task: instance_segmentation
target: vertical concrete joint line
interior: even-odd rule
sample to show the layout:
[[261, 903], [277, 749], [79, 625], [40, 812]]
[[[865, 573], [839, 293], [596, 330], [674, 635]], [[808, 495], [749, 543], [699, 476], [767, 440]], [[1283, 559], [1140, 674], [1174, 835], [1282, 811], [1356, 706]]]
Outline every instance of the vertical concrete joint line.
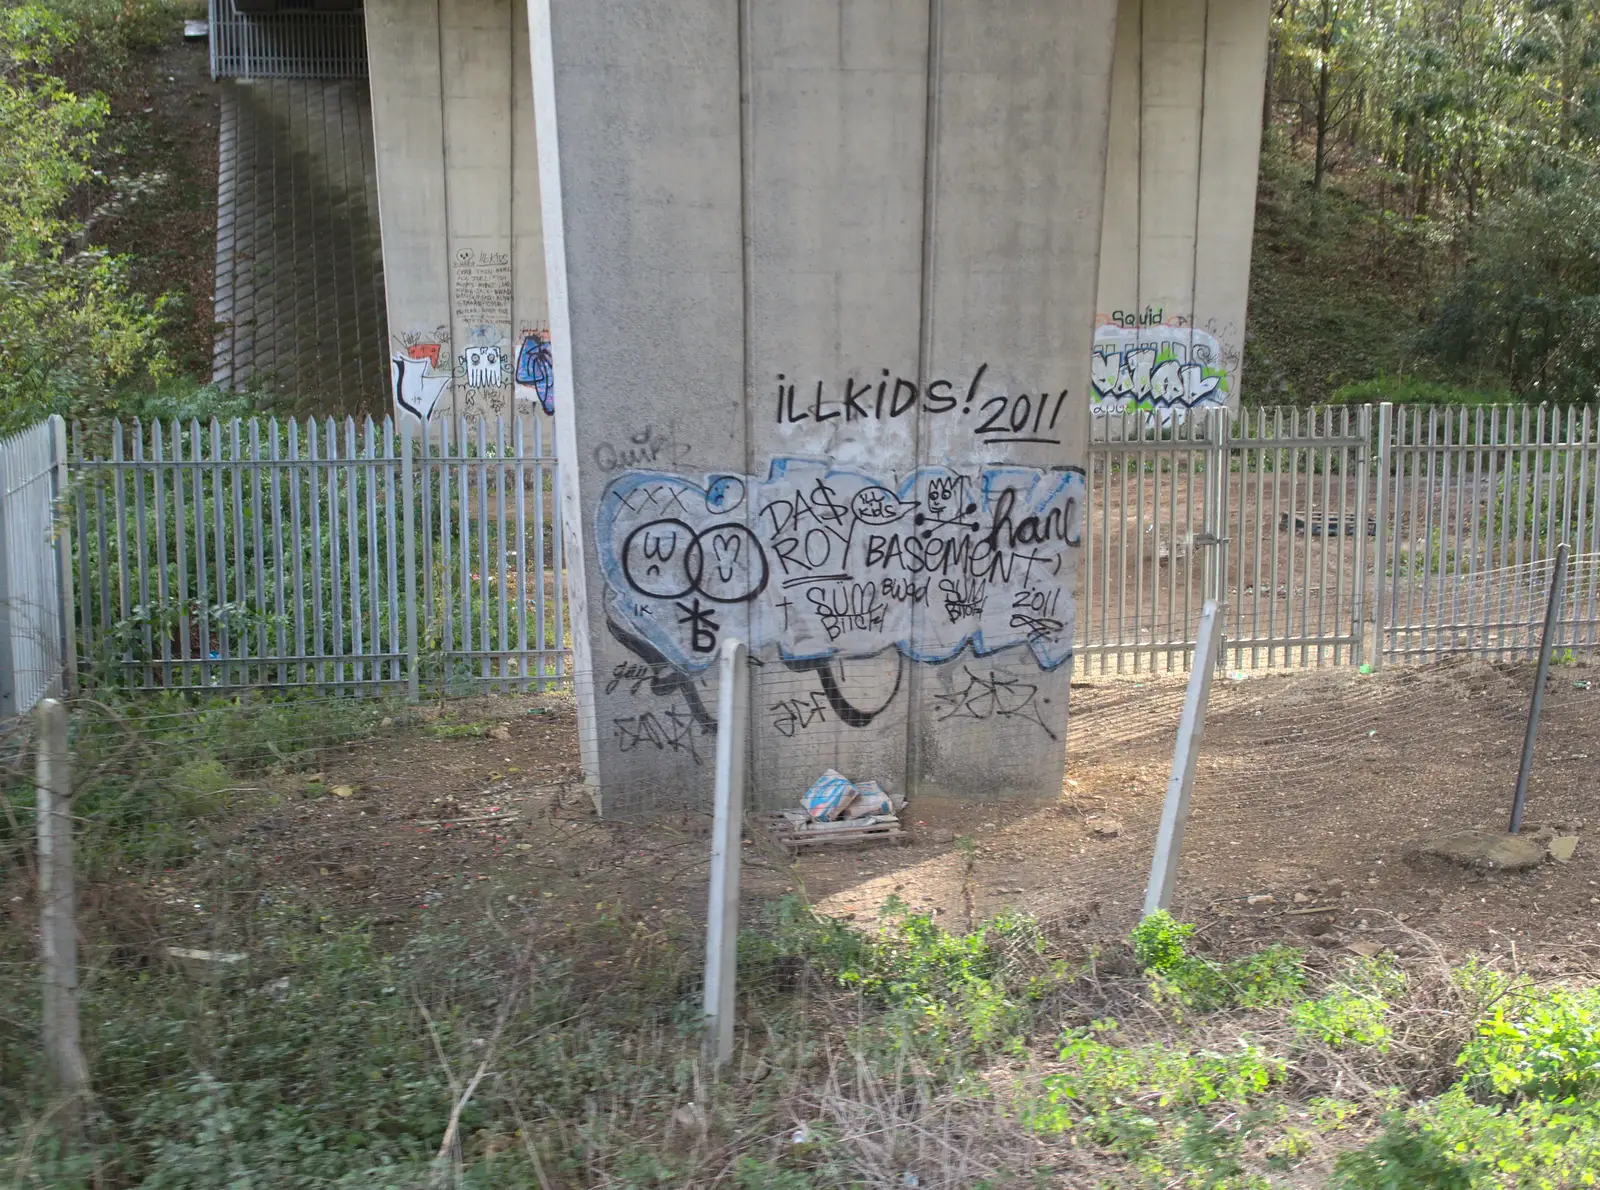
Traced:
[[753, 284], [751, 260], [753, 115], [750, 0], [738, 0], [736, 12], [736, 50], [738, 58], [739, 177], [739, 239], [741, 274], [741, 369], [744, 388], [741, 425], [743, 440], [741, 450], [747, 474], [753, 474], [755, 467], [752, 418], [755, 404], [751, 349]]
[[1199, 251], [1201, 236], [1201, 205], [1205, 182], [1205, 167], [1204, 150], [1206, 121], [1209, 41], [1211, 0], [1206, 0], [1202, 18], [1199, 109], [1196, 146], [1197, 162], [1194, 204], [1194, 222], [1191, 253], [1190, 303], [1188, 314], [1191, 331], [1190, 342], [1192, 352], [1193, 338], [1192, 331], [1198, 327]]
[[[924, 169], [919, 288], [917, 384], [925, 388], [932, 367], [933, 293], [936, 252], [939, 125], [942, 70], [942, 0], [929, 0], [927, 19], [927, 48], [925, 72]], [[915, 708], [920, 704], [922, 677], [919, 666], [911, 665], [907, 683], [906, 752], [906, 797], [915, 797], [920, 783], [921, 741], [916, 730]], [[913, 410], [913, 435], [914, 465], [920, 468], [929, 456], [920, 410]], [[921, 626], [915, 605], [911, 611], [911, 634], [914, 642]]]
[[[1134, 270], [1134, 308], [1136, 312], [1144, 308], [1145, 296], [1142, 263], [1144, 240], [1143, 207], [1143, 194], [1145, 175], [1144, 135], [1146, 112], [1144, 74], [1145, 43], [1144, 34], [1144, 11], [1147, 0], [1139, 0], [1136, 35], [1137, 43], [1135, 89], [1136, 128]], [[1116, 34], [1113, 30], [1113, 66], [1109, 74], [1114, 77], [1109, 87], [1114, 94]], [[1108, 126], [1107, 137], [1107, 172], [1109, 172], [1109, 145], [1110, 131]], [[1110, 101], [1108, 97], [1107, 111], [1109, 117]]]
[[[443, 26], [443, 9], [445, 0], [434, 0], [436, 32], [434, 41], [439, 80], [441, 173], [443, 208], [442, 227], [445, 239], [445, 310], [448, 335], [449, 366], [453, 376], [454, 362], [458, 345], [455, 338], [456, 323], [453, 278], [453, 249], [450, 213], [450, 175], [446, 109], [448, 102], [445, 81], [445, 56]], [[453, 377], [449, 385], [451, 418], [458, 418], [460, 414], [459, 398], [456, 384]]]
[[[752, 309], [754, 289], [752, 270], [752, 192], [754, 123], [753, 100], [753, 67], [751, 37], [751, 0], [737, 0], [737, 23], [739, 148], [741, 303], [741, 372], [743, 381], [740, 454], [745, 461], [745, 474], [756, 474], [754, 413], [756, 407], [752, 344]], [[746, 672], [740, 685], [735, 685], [734, 698], [742, 692], [744, 705], [734, 713], [747, 717], [753, 713], [754, 688]], [[734, 738], [734, 745], [744, 752], [738, 759], [742, 773], [750, 761], [754, 745], [753, 732]], [[743, 634], [747, 640], [754, 638], [750, 618], [758, 614], [753, 606], [746, 609]], [[747, 527], [752, 513], [752, 501], [745, 502], [743, 514]], [[721, 730], [731, 730], [732, 724], [719, 715]], [[722, 682], [731, 681], [724, 666]]]

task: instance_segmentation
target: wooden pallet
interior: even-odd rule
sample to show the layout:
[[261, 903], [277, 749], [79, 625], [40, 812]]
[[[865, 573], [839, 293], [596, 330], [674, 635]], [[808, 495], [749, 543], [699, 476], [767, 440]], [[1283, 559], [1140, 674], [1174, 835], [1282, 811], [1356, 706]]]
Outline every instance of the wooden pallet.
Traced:
[[896, 817], [879, 815], [871, 820], [845, 820], [827, 823], [798, 822], [783, 810], [752, 815], [752, 819], [765, 828], [777, 842], [792, 853], [824, 847], [841, 847], [877, 843], [906, 843], [910, 838]]

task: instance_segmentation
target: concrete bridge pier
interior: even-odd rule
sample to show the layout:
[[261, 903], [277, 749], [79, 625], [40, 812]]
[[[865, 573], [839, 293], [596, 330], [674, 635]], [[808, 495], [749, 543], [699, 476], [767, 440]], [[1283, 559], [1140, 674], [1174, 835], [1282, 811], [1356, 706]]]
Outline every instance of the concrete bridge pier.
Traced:
[[1238, 400], [1267, 0], [616, 0], [369, 0], [367, 19], [396, 410], [406, 417], [505, 413], [519, 400], [555, 409], [585, 775], [607, 814], [702, 800], [708, 787], [717, 644], [733, 632], [752, 644], [753, 778], [760, 804], [790, 805], [825, 765], [912, 795], [1057, 797], [1063, 772], [1090, 403], [1163, 411]]
[[1135, 404], [1238, 407], [1267, 51], [1269, 0], [1120, 0], [1114, 53], [1091, 394], [1095, 404], [1113, 409]]
[[585, 712], [584, 763], [607, 813], [630, 813], [670, 799], [699, 800], [707, 783], [703, 709], [714, 707], [712, 659], [724, 633], [746, 634], [761, 663], [753, 672], [754, 782], [761, 804], [791, 804], [825, 766], [911, 794], [1057, 795], [1062, 781], [1087, 408], [1085, 370], [1094, 319], [1115, 3], [873, 1], [683, 0], [596, 6], [583, 0], [533, 0], [531, 25], [558, 407], [564, 490], [580, 696]]

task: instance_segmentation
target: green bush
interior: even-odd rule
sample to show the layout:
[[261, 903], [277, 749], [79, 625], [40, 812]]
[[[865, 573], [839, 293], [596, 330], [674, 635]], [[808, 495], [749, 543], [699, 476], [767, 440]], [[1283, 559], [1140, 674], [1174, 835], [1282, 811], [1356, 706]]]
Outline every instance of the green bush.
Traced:
[[1167, 910], [1159, 909], [1144, 917], [1132, 931], [1131, 938], [1135, 959], [1143, 972], [1170, 973], [1182, 967], [1189, 959], [1186, 947], [1196, 928], [1193, 924], [1177, 922]]
[[1471, 1190], [1474, 1181], [1470, 1168], [1457, 1160], [1446, 1140], [1438, 1133], [1417, 1126], [1398, 1114], [1387, 1117], [1385, 1131], [1362, 1150], [1341, 1155], [1336, 1162], [1334, 1185], [1342, 1190]]
[[1386, 402], [1423, 406], [1474, 407], [1510, 403], [1517, 399], [1508, 389], [1487, 389], [1465, 386], [1426, 379], [1379, 374], [1376, 378], [1343, 385], [1334, 390], [1329, 399], [1334, 404], [1374, 404]]
[[1560, 404], [1591, 401], [1600, 395], [1600, 203], [1592, 173], [1577, 172], [1550, 187], [1526, 186], [1488, 212], [1473, 239], [1473, 263], [1438, 300], [1436, 318], [1423, 337], [1423, 344], [1435, 357], [1449, 365], [1485, 367], [1505, 376], [1512, 391], [1527, 399]]
[[1469, 1087], [1503, 1096], [1568, 1102], [1600, 1092], [1600, 992], [1555, 988], [1542, 997], [1519, 997], [1509, 1006], [1501, 1004], [1479, 1028], [1479, 1037], [1465, 1048], [1459, 1060]]

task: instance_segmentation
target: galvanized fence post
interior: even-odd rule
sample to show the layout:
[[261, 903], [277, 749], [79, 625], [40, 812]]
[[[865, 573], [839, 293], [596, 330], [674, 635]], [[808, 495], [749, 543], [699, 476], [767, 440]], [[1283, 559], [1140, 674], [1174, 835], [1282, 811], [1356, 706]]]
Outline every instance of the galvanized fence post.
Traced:
[[1372, 588], [1373, 598], [1373, 641], [1370, 664], [1374, 670], [1382, 666], [1385, 652], [1389, 585], [1385, 582], [1387, 565], [1387, 545], [1389, 534], [1390, 473], [1392, 464], [1393, 422], [1393, 405], [1389, 401], [1379, 404], [1377, 488]]
[[1144, 915], [1169, 908], [1176, 877], [1212, 680], [1218, 663], [1222, 620], [1217, 602], [1208, 599], [1203, 608], [1192, 668], [1181, 718], [1156, 846], [1152, 861], [1143, 910]]
[[727, 637], [721, 647], [713, 827], [703, 1007], [707, 1019], [706, 1058], [715, 1068], [724, 1065], [733, 1054], [736, 968], [739, 913], [740, 849], [745, 793], [745, 764], [748, 721], [748, 649], [744, 642]]
[[[1353, 528], [1356, 536], [1353, 574], [1351, 635], [1354, 641], [1353, 663], [1358, 667], [1366, 663], [1367, 649], [1366, 623], [1367, 613], [1367, 590], [1366, 557], [1370, 502], [1370, 455], [1372, 424], [1370, 404], [1359, 407], [1357, 418], [1357, 434], [1360, 444], [1357, 448], [1356, 471], [1356, 513]], [[1341, 486], [1346, 482], [1341, 473]]]
[[403, 418], [401, 425], [401, 452], [400, 471], [402, 494], [402, 546], [405, 601], [407, 668], [407, 699], [411, 704], [419, 701], [418, 617], [419, 613], [416, 592], [416, 578], [413, 455], [413, 436], [410, 418]]
[[53, 527], [52, 543], [58, 575], [57, 628], [58, 655], [64, 676], [64, 688], [70, 694], [77, 693], [77, 653], [74, 626], [75, 600], [72, 552], [71, 519], [62, 503], [68, 484], [68, 452], [66, 422], [59, 414], [50, 417], [51, 467], [51, 515]]

